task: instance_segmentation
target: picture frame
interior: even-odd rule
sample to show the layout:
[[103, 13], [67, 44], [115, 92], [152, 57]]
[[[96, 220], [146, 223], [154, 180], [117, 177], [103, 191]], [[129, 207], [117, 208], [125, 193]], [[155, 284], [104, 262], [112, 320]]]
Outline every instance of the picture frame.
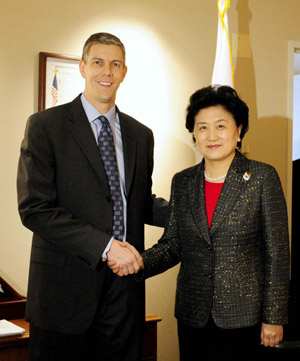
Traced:
[[54, 106], [66, 103], [71, 101], [84, 90], [84, 80], [80, 74], [79, 67], [80, 57], [46, 52], [39, 52], [39, 77], [38, 100], [38, 111], [40, 111]]

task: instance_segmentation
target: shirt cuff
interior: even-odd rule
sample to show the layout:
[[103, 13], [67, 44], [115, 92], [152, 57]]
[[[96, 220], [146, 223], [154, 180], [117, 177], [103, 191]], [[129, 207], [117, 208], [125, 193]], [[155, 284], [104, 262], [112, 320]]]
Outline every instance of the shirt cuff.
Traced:
[[112, 237], [106, 247], [102, 255], [102, 259], [107, 259], [107, 252], [110, 250], [112, 242], [114, 238], [115, 237]]

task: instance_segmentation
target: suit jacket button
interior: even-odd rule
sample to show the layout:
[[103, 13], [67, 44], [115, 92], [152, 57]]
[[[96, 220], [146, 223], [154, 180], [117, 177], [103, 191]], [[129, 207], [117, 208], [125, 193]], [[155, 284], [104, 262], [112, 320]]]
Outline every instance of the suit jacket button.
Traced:
[[107, 202], [111, 202], [111, 196], [107, 196], [106, 198]]
[[213, 279], [213, 275], [209, 274], [211, 275], [208, 275], [208, 279], [212, 280]]

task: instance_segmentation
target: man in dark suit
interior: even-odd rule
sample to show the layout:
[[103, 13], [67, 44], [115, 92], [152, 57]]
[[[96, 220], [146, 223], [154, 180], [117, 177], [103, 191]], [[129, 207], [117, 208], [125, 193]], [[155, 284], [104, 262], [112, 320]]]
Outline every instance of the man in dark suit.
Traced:
[[[30, 323], [30, 360], [84, 360], [137, 361], [139, 357], [140, 342], [145, 318], [144, 297], [144, 284], [136, 284], [132, 277], [119, 278], [111, 272], [105, 260], [116, 261], [124, 275], [136, 273], [139, 267], [137, 256], [129, 243], [140, 251], [144, 249], [144, 223], [163, 226], [166, 201], [152, 196], [153, 142], [152, 131], [131, 117], [119, 111], [115, 105], [116, 93], [127, 72], [124, 46], [117, 37], [106, 33], [99, 33], [91, 36], [85, 43], [79, 69], [85, 81], [85, 92], [70, 103], [34, 114], [29, 118], [21, 148], [17, 181], [19, 211], [23, 224], [33, 232], [26, 314], [26, 318]], [[111, 179], [101, 147], [106, 141], [107, 135], [113, 136], [114, 162], [117, 173], [117, 187], [111, 185]], [[121, 227], [117, 233], [115, 226], [118, 222]]]

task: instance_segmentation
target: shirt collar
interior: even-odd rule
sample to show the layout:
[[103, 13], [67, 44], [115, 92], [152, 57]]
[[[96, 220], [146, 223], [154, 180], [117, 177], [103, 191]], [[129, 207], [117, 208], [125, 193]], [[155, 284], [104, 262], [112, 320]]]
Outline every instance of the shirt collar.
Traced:
[[114, 104], [112, 108], [106, 113], [104, 114], [100, 114], [96, 108], [88, 102], [88, 101], [82, 92], [81, 97], [81, 101], [86, 114], [89, 122], [90, 123], [94, 122], [100, 115], [104, 115], [108, 120], [110, 124], [114, 129], [115, 127], [115, 123], [120, 121], [116, 115], [116, 105]]

